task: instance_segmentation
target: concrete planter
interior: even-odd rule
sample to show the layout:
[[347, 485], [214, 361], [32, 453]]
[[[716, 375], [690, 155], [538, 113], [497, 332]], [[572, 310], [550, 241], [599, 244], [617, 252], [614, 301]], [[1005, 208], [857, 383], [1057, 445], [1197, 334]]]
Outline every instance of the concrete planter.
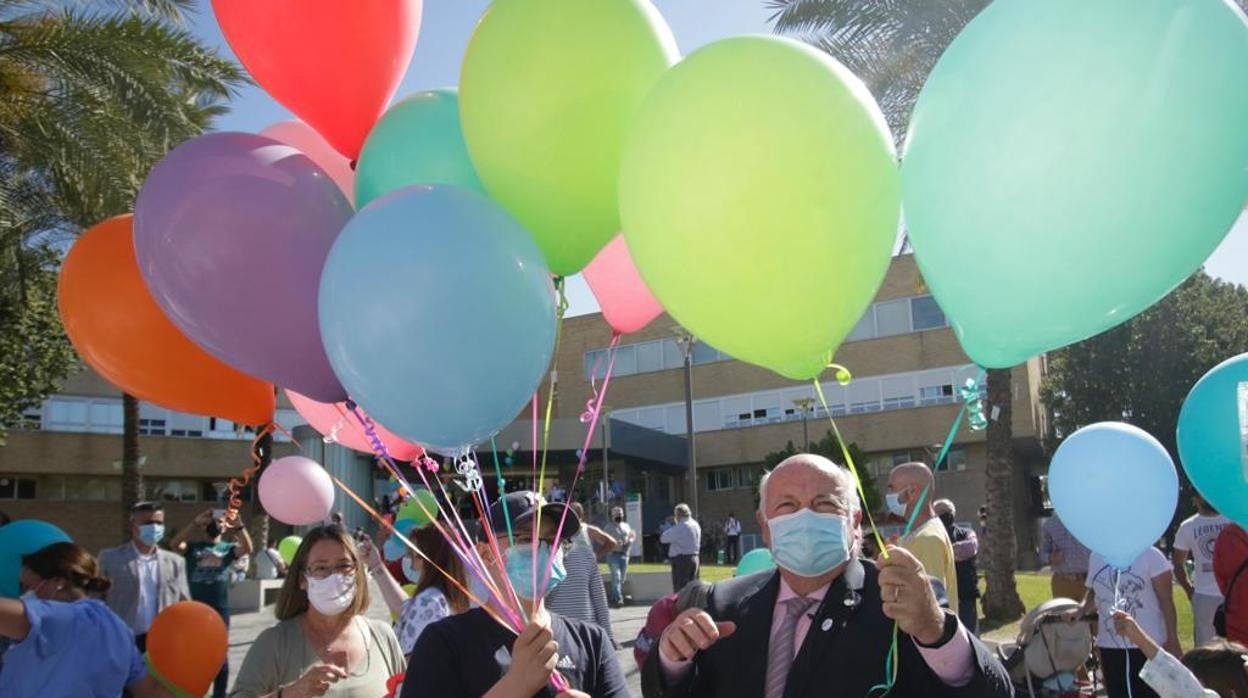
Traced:
[[[631, 596], [634, 604], [652, 603], [671, 593], [671, 577], [669, 572], [662, 572], [634, 573], [630, 572], [624, 584], [624, 592], [626, 596]], [[610, 574], [603, 574], [604, 583], [609, 589], [610, 583]]]

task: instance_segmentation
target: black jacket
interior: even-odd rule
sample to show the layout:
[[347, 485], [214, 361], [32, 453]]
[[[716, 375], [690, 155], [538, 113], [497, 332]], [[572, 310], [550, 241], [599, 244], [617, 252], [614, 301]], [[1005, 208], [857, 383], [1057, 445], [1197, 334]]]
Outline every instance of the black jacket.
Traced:
[[[961, 599], [977, 599], [980, 595], [978, 581], [976, 556], [965, 560], [955, 562], [955, 566], [959, 592]], [[955, 524], [951, 530], [947, 530], [950, 536], [951, 543], [959, 543], [965, 541], [974, 535], [972, 530], [966, 527]]]
[[[849, 596], [843, 576], [833, 582], [812, 621], [811, 627], [793, 664], [784, 698], [865, 698], [871, 688], [884, 682], [886, 656], [891, 645], [893, 622], [883, 615], [875, 566], [865, 562], [865, 582], [857, 606], [845, 605]], [[735, 621], [736, 632], [695, 656], [693, 669], [679, 684], [667, 686], [661, 672], [659, 651], [651, 651], [643, 668], [642, 685], [645, 698], [762, 698], [773, 612], [781, 581], [778, 572], [765, 572], [716, 583], [708, 596], [706, 610], [718, 621]], [[899, 635], [899, 670], [891, 698], [916, 697], [992, 698], [1013, 696], [1012, 686], [1003, 667], [977, 638], [971, 638], [977, 666], [971, 683], [961, 688], [948, 687], [931, 671], [908, 635]]]

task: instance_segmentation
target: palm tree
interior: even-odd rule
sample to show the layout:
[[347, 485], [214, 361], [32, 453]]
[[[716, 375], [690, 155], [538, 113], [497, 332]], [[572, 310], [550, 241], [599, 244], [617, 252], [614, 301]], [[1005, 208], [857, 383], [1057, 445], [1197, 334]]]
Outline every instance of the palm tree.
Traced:
[[[777, 32], [794, 35], [834, 56], [866, 83], [881, 107], [900, 146], [917, 96], [936, 62], [958, 33], [988, 4], [989, 0], [944, 0], [925, 4], [902, 0], [766, 0]], [[1014, 455], [1011, 416], [1012, 376], [1010, 369], [987, 371], [988, 402], [998, 413], [987, 429], [986, 500], [989, 512], [984, 552], [981, 556], [987, 586], [982, 609], [987, 618], [1001, 620], [1016, 618], [1026, 610], [1017, 591], [1014, 574], [1017, 541], [1014, 533], [1013, 502]]]
[[[241, 69], [197, 41], [180, 23], [194, 7], [194, 0], [94, 0], [90, 2], [39, 0], [0, 0], [0, 164], [6, 172], [0, 197], [0, 237], [9, 249], [31, 247], [32, 235], [71, 234], [107, 217], [130, 211], [147, 172], [170, 148], [204, 131], [225, 108], [225, 102], [246, 79]], [[128, 395], [124, 397], [123, 476], [123, 507], [143, 497], [139, 460], [137, 400]], [[49, 204], [48, 220], [20, 231], [6, 222], [21, 217], [9, 184], [19, 181], [37, 189]]]

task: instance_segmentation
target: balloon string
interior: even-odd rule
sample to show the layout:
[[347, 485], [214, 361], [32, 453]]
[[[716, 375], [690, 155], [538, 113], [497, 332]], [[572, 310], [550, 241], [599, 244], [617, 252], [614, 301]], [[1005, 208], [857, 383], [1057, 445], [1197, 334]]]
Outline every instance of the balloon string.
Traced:
[[[557, 389], [558, 373], [556, 362], [551, 368], [545, 410], [542, 439], [542, 450], [536, 490], [535, 494], [540, 498], [544, 492], [554, 398]], [[558, 357], [561, 340], [564, 315], [568, 307], [563, 278], [558, 276], [554, 283], [558, 296], [553, 357]], [[538, 545], [542, 514], [542, 507], [538, 506], [537, 514], [533, 518], [533, 524], [531, 540], [534, 546]], [[538, 556], [532, 555], [532, 589], [538, 589]]]
[[[567, 496], [570, 503], [577, 484], [585, 469], [590, 444], [598, 422], [609, 385], [621, 336], [620, 332], [615, 332], [608, 348], [608, 358], [605, 378], [604, 376], [601, 392], [591, 383], [594, 396], [589, 403], [589, 410], [581, 416], [581, 421], [589, 424], [581, 450], [578, 455], [578, 464]], [[544, 597], [553, 566], [554, 558], [553, 553], [548, 559], [539, 596]], [[565, 506], [562, 511], [556, 531], [555, 541], [561, 540], [569, 508]]]
[[509, 544], [514, 546], [514, 537], [511, 520], [505, 495], [505, 486], [506, 482], [503, 476], [499, 461], [495, 437], [491, 435], [491, 446], [500, 501], [501, 501], [508, 535]]
[[228, 507], [226, 513], [226, 521], [230, 524], [236, 524], [239, 520], [238, 512], [242, 505], [241, 490], [248, 485], [262, 467], [263, 461], [260, 452], [260, 441], [267, 435], [273, 432], [276, 422], [270, 422], [262, 427], [252, 441], [249, 454], [253, 464], [245, 468], [239, 477], [230, 478], [228, 485]]

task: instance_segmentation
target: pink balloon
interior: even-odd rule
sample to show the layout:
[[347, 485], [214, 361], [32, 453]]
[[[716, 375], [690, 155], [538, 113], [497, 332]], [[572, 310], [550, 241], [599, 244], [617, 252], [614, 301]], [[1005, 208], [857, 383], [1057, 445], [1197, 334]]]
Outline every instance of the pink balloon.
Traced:
[[259, 480], [258, 493], [261, 504], [272, 517], [283, 523], [296, 526], [315, 524], [328, 519], [334, 503], [334, 484], [329, 474], [315, 461], [298, 455], [284, 457], [274, 461], [264, 470]]
[[664, 312], [663, 308], [647, 287], [634, 264], [622, 233], [604, 247], [584, 269], [583, 275], [600, 306], [609, 325], [619, 333], [626, 334], [640, 330]]
[[[370, 441], [356, 418], [349, 412], [344, 403], [321, 403], [293, 391], [285, 390], [287, 396], [298, 413], [317, 431], [326, 437], [332, 435], [335, 441], [348, 448], [370, 454], [373, 450]], [[412, 461], [424, 455], [424, 449], [397, 436], [379, 423], [374, 423], [378, 434], [389, 453], [394, 459], [402, 461]]]
[[260, 135], [280, 141], [297, 149], [307, 156], [331, 178], [350, 202], [354, 205], [354, 187], [355, 175], [349, 160], [332, 147], [321, 135], [305, 123], [297, 120], [274, 123], [261, 131]]

